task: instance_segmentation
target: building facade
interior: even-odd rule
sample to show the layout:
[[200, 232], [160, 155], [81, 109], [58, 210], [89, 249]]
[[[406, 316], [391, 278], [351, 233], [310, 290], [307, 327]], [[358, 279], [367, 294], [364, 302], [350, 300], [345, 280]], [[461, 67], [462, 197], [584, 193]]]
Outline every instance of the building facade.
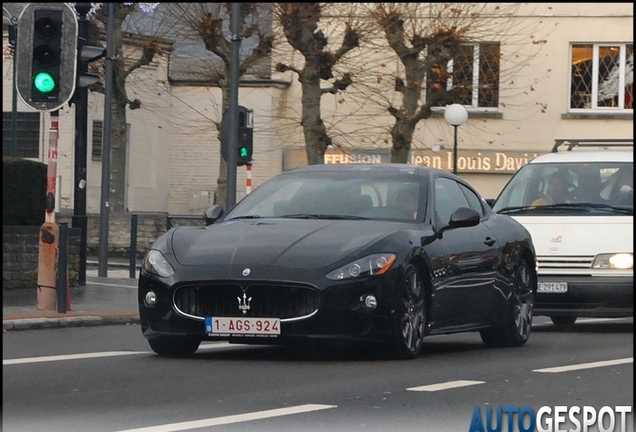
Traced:
[[[474, 83], [480, 84], [485, 66], [482, 54], [495, 46], [501, 53], [497, 68], [500, 72], [495, 99], [479, 95], [461, 102], [468, 110], [468, 121], [457, 128], [457, 173], [471, 183], [487, 198], [494, 198], [517, 169], [537, 155], [550, 152], [556, 139], [624, 139], [633, 137], [633, 3], [533, 3], [521, 4], [517, 16], [509, 18], [508, 28], [519, 31], [491, 35], [488, 41], [471, 47]], [[216, 122], [221, 121], [221, 90], [183, 77], [176, 68], [177, 58], [167, 55], [134, 72], [126, 82], [129, 97], [143, 101], [141, 108], [128, 112], [128, 147], [125, 196], [127, 212], [164, 212], [172, 214], [200, 214], [215, 198], [221, 154]], [[239, 89], [239, 104], [253, 110], [254, 154], [252, 168], [237, 167], [237, 200], [255, 187], [280, 172], [307, 163], [300, 121], [302, 88], [292, 72], [272, 72], [270, 80], [243, 80]], [[324, 163], [390, 162], [392, 119], [383, 105], [373, 103], [372, 90], [391, 100], [392, 94], [372, 87], [374, 75], [369, 67], [346, 92], [322, 96], [322, 115], [336, 146], [326, 152]], [[13, 58], [8, 48], [7, 26], [3, 28], [3, 153], [48, 162], [50, 115], [30, 108], [18, 98], [14, 103], [13, 78]], [[455, 128], [445, 121], [442, 106], [436, 114], [417, 125], [408, 162], [453, 171]], [[87, 213], [100, 213], [102, 166], [101, 143], [105, 105], [102, 94], [90, 93], [88, 114]], [[57, 172], [57, 210], [72, 210], [74, 199], [74, 106], [60, 108]], [[295, 55], [288, 46], [275, 48], [271, 65], [277, 64], [277, 56], [288, 58]], [[376, 64], [399, 69], [398, 61], [381, 52]], [[15, 103], [18, 121], [18, 140], [11, 140], [12, 114]]]

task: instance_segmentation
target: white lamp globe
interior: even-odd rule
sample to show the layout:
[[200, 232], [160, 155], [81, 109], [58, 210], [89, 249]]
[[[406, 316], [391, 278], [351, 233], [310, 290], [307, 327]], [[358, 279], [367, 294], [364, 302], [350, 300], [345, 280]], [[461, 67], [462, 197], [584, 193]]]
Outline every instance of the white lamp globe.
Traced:
[[447, 122], [448, 123], [453, 126], [461, 126], [467, 121], [468, 117], [468, 113], [466, 109], [463, 105], [459, 104], [454, 104], [446, 106], [444, 117]]

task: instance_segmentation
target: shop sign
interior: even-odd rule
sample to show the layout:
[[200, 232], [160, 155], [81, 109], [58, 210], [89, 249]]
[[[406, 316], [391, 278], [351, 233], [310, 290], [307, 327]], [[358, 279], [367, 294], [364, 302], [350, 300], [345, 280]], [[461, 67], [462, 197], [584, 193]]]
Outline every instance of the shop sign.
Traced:
[[[460, 150], [458, 157], [458, 173], [493, 173], [512, 174], [532, 159], [545, 152], [509, 150]], [[332, 149], [325, 151], [324, 164], [345, 163], [390, 163], [390, 149], [358, 149], [348, 152]], [[445, 149], [435, 152], [428, 149], [417, 149], [410, 152], [408, 162], [413, 165], [428, 166], [448, 171], [453, 171], [453, 152]], [[284, 157], [284, 169], [286, 170], [307, 164], [305, 149], [286, 149]]]

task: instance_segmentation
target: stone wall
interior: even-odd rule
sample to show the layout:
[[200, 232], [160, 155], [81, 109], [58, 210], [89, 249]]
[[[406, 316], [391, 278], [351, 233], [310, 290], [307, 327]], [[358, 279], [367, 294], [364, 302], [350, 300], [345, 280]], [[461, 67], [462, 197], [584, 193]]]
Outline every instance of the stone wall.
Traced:
[[[109, 215], [108, 250], [108, 257], [130, 259], [131, 246], [136, 247], [136, 260], [141, 260], [156, 238], [167, 231], [170, 226], [189, 225], [204, 225], [203, 217], [187, 215], [168, 215], [164, 213], [136, 213], [137, 226], [136, 241], [132, 246], [131, 239], [133, 220], [133, 214]], [[37, 286], [37, 279], [39, 255], [39, 226], [3, 226], [3, 290], [12, 289], [33, 288]], [[78, 280], [81, 234], [79, 228], [72, 228], [72, 214], [59, 213], [56, 217], [57, 224], [67, 223], [69, 228], [68, 265], [68, 274], [71, 285], [76, 287]], [[99, 248], [101, 220], [99, 214], [88, 214], [87, 219], [87, 257], [99, 257]]]
[[[39, 254], [39, 237], [40, 227], [34, 226], [3, 226], [3, 290], [24, 289], [32, 289], [37, 287]], [[68, 228], [68, 265], [67, 269], [70, 286], [77, 286], [79, 272], [80, 230], [76, 228]]]

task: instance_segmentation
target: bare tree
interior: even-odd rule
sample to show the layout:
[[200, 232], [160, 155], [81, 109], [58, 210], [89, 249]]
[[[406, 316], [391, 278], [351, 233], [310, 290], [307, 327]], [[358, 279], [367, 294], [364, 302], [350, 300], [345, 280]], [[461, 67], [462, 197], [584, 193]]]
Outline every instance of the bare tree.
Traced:
[[[92, 14], [94, 21], [89, 38], [89, 43], [96, 44], [98, 39], [104, 40], [104, 28], [109, 19], [114, 19], [113, 34], [114, 45], [112, 49], [114, 59], [113, 64], [113, 80], [111, 84], [113, 89], [111, 135], [111, 180], [110, 208], [113, 213], [122, 213], [127, 211], [125, 202], [127, 154], [127, 107], [132, 110], [141, 108], [142, 102], [138, 99], [131, 100], [128, 96], [126, 88], [126, 80], [135, 70], [150, 64], [157, 55], [165, 55], [168, 44], [165, 40], [161, 40], [154, 35], [145, 37], [139, 35], [147, 32], [132, 28], [128, 32], [124, 31], [124, 23], [130, 15], [139, 12], [144, 12], [153, 7], [147, 4], [122, 3], [116, 8], [115, 17], [106, 17], [106, 8], [99, 3], [94, 9]], [[104, 93], [104, 84], [98, 84], [91, 89]], [[123, 45], [137, 47], [133, 50], [125, 50]], [[134, 24], [136, 20], [127, 20]]]
[[[114, 68], [111, 152], [111, 208], [114, 213], [126, 211], [124, 200], [125, 193], [126, 147], [126, 108], [139, 109], [145, 105], [144, 101], [128, 98], [126, 90], [126, 79], [133, 71], [152, 62], [155, 56], [166, 54], [170, 43], [193, 39], [202, 41], [209, 55], [203, 59], [195, 54], [186, 55], [190, 73], [197, 81], [219, 87], [222, 91], [222, 112], [228, 109], [229, 103], [230, 64], [231, 46], [229, 28], [231, 3], [192, 3], [140, 4], [122, 3], [117, 10], [114, 27]], [[249, 40], [247, 50], [242, 47], [239, 75], [243, 76], [270, 55], [272, 41], [270, 12], [267, 4], [241, 3], [241, 41]], [[220, 157], [219, 176], [217, 180], [217, 200], [225, 203], [227, 188], [227, 163]], [[94, 20], [102, 25], [94, 27], [93, 39], [104, 39], [103, 29], [108, 19], [101, 4], [96, 5], [93, 15]], [[210, 119], [220, 141], [221, 119]], [[153, 16], [143, 16], [138, 12], [157, 11]], [[104, 92], [103, 85], [95, 85], [92, 90]], [[136, 45], [134, 50], [124, 49]]]
[[[189, 57], [189, 72], [199, 81], [220, 88], [222, 93], [222, 113], [229, 109], [231, 45], [229, 26], [232, 8], [232, 3], [173, 3], [163, 11], [165, 16], [176, 28], [181, 28], [180, 38], [202, 41], [208, 53], [207, 58]], [[272, 46], [270, 5], [263, 3], [241, 3], [241, 14], [239, 35], [241, 39], [241, 52], [239, 58], [239, 77], [254, 73], [260, 67], [261, 73], [270, 74], [269, 61]], [[223, 158], [219, 158], [220, 162], [216, 194], [219, 202], [226, 202], [227, 188], [227, 163]], [[218, 134], [218, 140], [221, 141], [221, 118], [217, 118], [213, 125]]]
[[[515, 27], [513, 18], [519, 6], [515, 4], [459, 3], [376, 3], [368, 6], [368, 14], [375, 23], [388, 47], [397, 57], [400, 67], [391, 70], [385, 66], [391, 62], [383, 61], [382, 68], [387, 74], [378, 74], [384, 82], [393, 83], [393, 92], [379, 91], [379, 87], [374, 88], [368, 93], [377, 95], [395, 121], [390, 132], [392, 144], [391, 162], [406, 162], [411, 146], [415, 129], [419, 121], [431, 117], [434, 107], [442, 107], [453, 102], [471, 106], [471, 95], [476, 91], [482, 93], [481, 98], [488, 98], [494, 109], [497, 105], [499, 84], [503, 73], [498, 62], [503, 54], [497, 43], [483, 45], [479, 60], [490, 63], [492, 67], [480, 69], [480, 88], [472, 88], [472, 79], [467, 75], [472, 67], [472, 45], [513, 36], [525, 38], [525, 43], [539, 44], [545, 41], [535, 41], [530, 30]], [[391, 94], [399, 95], [395, 103]], [[524, 62], [518, 61], [516, 65], [521, 66]], [[388, 74], [393, 79], [385, 79]]]
[[[334, 78], [334, 67], [345, 55], [359, 46], [360, 31], [354, 20], [354, 15], [346, 13], [347, 4], [305, 3], [276, 3], [274, 13], [280, 23], [287, 42], [304, 57], [304, 64], [301, 68], [290, 64], [278, 63], [275, 69], [280, 72], [292, 71], [297, 75], [302, 88], [302, 104], [301, 123], [305, 139], [308, 164], [322, 164], [325, 150], [333, 142], [321, 117], [321, 96], [328, 93], [334, 94], [345, 90], [354, 81], [351, 73], [345, 72], [338, 78]], [[319, 28], [320, 20], [328, 7], [339, 7], [344, 27], [340, 45], [333, 51], [328, 51], [329, 41], [324, 31]], [[322, 87], [323, 82], [329, 83], [327, 87]]]

